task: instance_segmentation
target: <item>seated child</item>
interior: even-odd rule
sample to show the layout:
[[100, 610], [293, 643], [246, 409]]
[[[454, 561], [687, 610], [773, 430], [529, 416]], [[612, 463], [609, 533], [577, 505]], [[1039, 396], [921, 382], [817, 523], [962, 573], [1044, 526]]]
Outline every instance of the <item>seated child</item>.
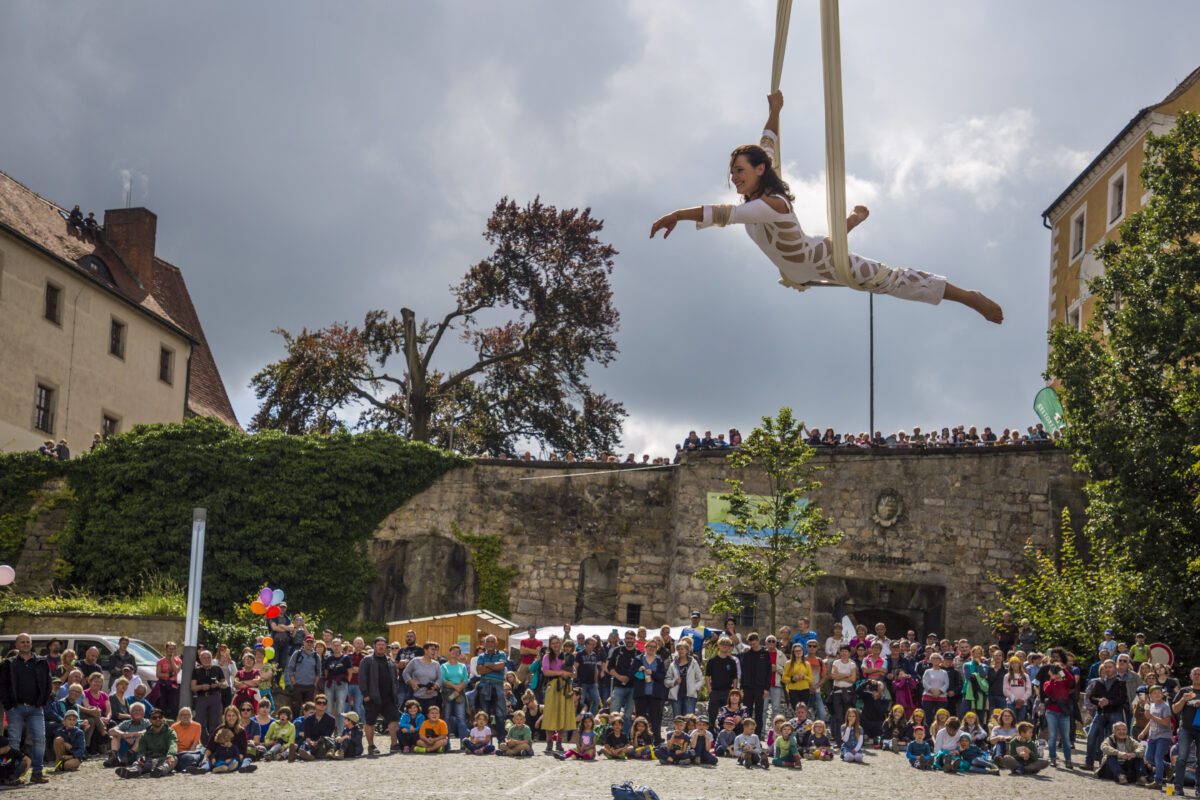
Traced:
[[58, 730], [53, 741], [53, 746], [56, 762], [55, 771], [74, 771], [78, 770], [82, 760], [86, 757], [86, 746], [83, 732], [78, 723], [78, 712], [72, 709], [64, 713], [62, 724]]
[[339, 736], [334, 739], [337, 747], [333, 757], [340, 759], [357, 757], [363, 754], [362, 731], [356, 711], [343, 712], [343, 728]]
[[602, 751], [605, 756], [610, 759], [625, 759], [632, 754], [632, 748], [629, 743], [629, 739], [623, 730], [624, 718], [619, 714], [612, 718], [604, 737]]
[[1017, 733], [1015, 737], [1008, 741], [1008, 754], [999, 756], [995, 760], [996, 764], [1010, 770], [1015, 775], [1032, 775], [1048, 767], [1049, 761], [1039, 758], [1038, 742], [1034, 737], [1034, 725], [1029, 722], [1020, 722], [1017, 727]]
[[969, 772], [979, 774], [998, 774], [998, 769], [984, 750], [974, 743], [969, 734], [963, 733], [959, 736], [956, 749], [940, 754], [941, 760], [940, 765], [944, 772], [951, 773], [957, 772], [964, 773]]
[[732, 749], [734, 741], [738, 735], [737, 728], [742, 721], [739, 717], [731, 715], [720, 720], [721, 730], [716, 736], [715, 755], [721, 757], [728, 757], [733, 755]]
[[489, 718], [487, 713], [479, 710], [474, 717], [475, 726], [469, 731], [468, 738], [462, 740], [462, 747], [465, 752], [477, 755], [484, 755], [496, 751], [491, 742], [492, 732], [488, 724]]
[[216, 746], [212, 753], [212, 773], [226, 773], [236, 771], [240, 764], [240, 753], [233, 744], [233, 732], [223, 726], [215, 735]]
[[896, 754], [908, 744], [908, 722], [905, 717], [904, 706], [897, 704], [891, 708], [888, 718], [882, 724], [882, 745], [884, 749], [889, 749]]
[[801, 750], [793, 734], [793, 729], [790, 723], [782, 722], [780, 736], [774, 741], [774, 755], [771, 762], [774, 766], [797, 768], [802, 768], [802, 759]]
[[694, 756], [693, 763], [705, 765], [714, 765], [719, 762], [714, 752], [714, 739], [710, 729], [708, 716], [702, 715], [696, 719], [696, 729], [692, 732], [690, 743]]
[[676, 765], [687, 762], [691, 762], [695, 757], [695, 753], [690, 749], [691, 738], [686, 731], [687, 719], [682, 716], [676, 716], [673, 720], [673, 730], [668, 736], [663, 745], [657, 749], [656, 754], [661, 763]]
[[781, 736], [782, 727], [786, 720], [784, 716], [780, 714], [773, 718], [771, 728], [767, 731], [764, 749], [765, 756], [769, 757], [773, 755], [774, 743], [775, 739]]
[[634, 721], [630, 737], [631, 757], [640, 760], [649, 760], [653, 758], [653, 736], [649, 728], [649, 724], [645, 717], [637, 716]]
[[842, 761], [862, 763], [864, 758], [862, 750], [864, 737], [863, 729], [860, 723], [857, 709], [849, 708], [846, 712], [845, 721], [842, 727], [841, 755]]
[[815, 720], [806, 741], [806, 751], [813, 760], [833, 760], [834, 744], [828, 735], [826, 723], [821, 720]]
[[420, 704], [414, 699], [410, 699], [404, 703], [403, 710], [399, 720], [398, 740], [403, 752], [412, 752], [417, 743], [421, 726], [425, 721], [425, 717], [420, 710]]
[[417, 743], [413, 752], [433, 754], [445, 752], [448, 745], [449, 733], [447, 723], [440, 718], [440, 707], [432, 704], [428, 710], [429, 717], [421, 724], [418, 733]]
[[926, 729], [919, 725], [913, 728], [913, 738], [906, 747], [905, 754], [911, 767], [925, 770], [931, 769], [933, 762], [933, 754], [932, 747], [926, 737]]
[[982, 748], [987, 749], [987, 743], [988, 735], [986, 729], [979, 723], [977, 715], [974, 711], [969, 711], [963, 715], [960, 731], [967, 734], [971, 737], [973, 744], [977, 744]]
[[498, 756], [532, 756], [532, 731], [525, 723], [526, 719], [524, 711], [519, 709], [511, 716], [511, 724], [508, 728], [506, 739], [500, 744], [496, 752]]
[[285, 705], [281, 705], [277, 713], [277, 718], [269, 727], [263, 739], [266, 749], [263, 760], [272, 761], [285, 756], [291, 761], [295, 761], [296, 745], [296, 727], [291, 721], [291, 709]]
[[769, 762], [762, 757], [762, 744], [755, 731], [755, 723], [753, 719], [745, 719], [742, 723], [742, 733], [735, 738], [732, 749], [736, 755], [739, 764], [749, 769], [760, 764], [765, 769], [769, 768]]
[[596, 754], [596, 744], [595, 721], [590, 713], [586, 712], [581, 715], [576, 738], [576, 746], [562, 754], [556, 752], [555, 756], [561, 760], [565, 760], [569, 758], [591, 761], [595, 760]]
[[8, 744], [7, 738], [2, 738], [0, 742], [0, 785], [15, 785], [19, 783], [21, 778], [31, 767], [31, 759], [20, 751], [12, 749]]

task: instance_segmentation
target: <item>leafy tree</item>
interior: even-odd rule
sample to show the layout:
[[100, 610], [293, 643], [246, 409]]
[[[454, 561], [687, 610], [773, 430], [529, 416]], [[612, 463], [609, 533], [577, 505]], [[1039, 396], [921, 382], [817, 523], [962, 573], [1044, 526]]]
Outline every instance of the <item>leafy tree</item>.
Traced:
[[725, 479], [730, 491], [720, 497], [730, 503], [728, 517], [734, 536], [730, 538], [708, 526], [704, 532], [711, 563], [696, 573], [714, 597], [713, 613], [738, 613], [742, 608], [736, 594], [746, 592], [769, 596], [770, 631], [776, 628], [778, 598], [814, 583], [824, 572], [816, 562], [821, 549], [842, 542], [842, 532], [828, 533], [829, 520], [804, 496], [821, 486], [813, 477], [818, 468], [808, 464], [815, 451], [803, 441], [803, 423], [795, 420], [790, 408], [783, 407], [776, 418], [762, 417], [762, 423], [727, 458], [731, 467], [741, 475], [751, 468], [766, 481], [767, 495], [748, 495], [742, 478]]
[[1195, 448], [1200, 427], [1200, 205], [1200, 116], [1182, 112], [1173, 131], [1161, 137], [1148, 136], [1142, 182], [1151, 195], [1148, 205], [1130, 216], [1120, 229], [1119, 239], [1103, 243], [1095, 250], [1105, 270], [1088, 284], [1097, 299], [1096, 315], [1082, 332], [1060, 324], [1050, 334], [1051, 351], [1046, 377], [1059, 379], [1067, 423], [1064, 444], [1074, 457], [1077, 468], [1088, 473], [1088, 533], [1126, 551], [1145, 579], [1137, 602], [1145, 617], [1161, 625], [1161, 635], [1186, 657], [1200, 659], [1200, 631], [1194, 624], [1195, 597], [1200, 596], [1200, 509], [1192, 502], [1200, 493], [1200, 475]]
[[[609, 281], [615, 249], [597, 239], [603, 222], [575, 209], [559, 211], [536, 200], [522, 208], [506, 197], [497, 204], [483, 235], [494, 253], [470, 268], [460, 283], [450, 288], [455, 307], [438, 320], [417, 322], [416, 311], [402, 307], [399, 318], [383, 310], [369, 310], [361, 328], [336, 323], [322, 330], [294, 335], [281, 329], [288, 356], [256, 373], [251, 384], [262, 403], [251, 427], [295, 433], [332, 431], [344, 427], [339, 415], [362, 407], [356, 426], [391, 431], [410, 438], [469, 453], [511, 450], [518, 438], [532, 438], [555, 450], [598, 453], [618, 446], [624, 408], [586, 383], [590, 364], [608, 365], [615, 357], [618, 321]], [[470, 347], [474, 358], [457, 367], [435, 367], [435, 355], [453, 332]], [[386, 369], [394, 356], [401, 365], [399, 373]]]
[[1132, 628], [1154, 628], [1141, 624], [1139, 594], [1142, 581], [1126, 549], [1105, 540], [1092, 531], [1084, 533], [1086, 556], [1080, 552], [1068, 510], [1064, 509], [1058, 552], [1046, 552], [1027, 542], [1023, 552], [1024, 564], [1020, 574], [1012, 578], [989, 573], [988, 577], [999, 589], [999, 604], [993, 608], [979, 608], [985, 623], [991, 628], [1002, 622], [1004, 610], [1011, 611], [1016, 619], [1029, 619], [1043, 645], [1062, 645], [1084, 660], [1096, 654], [1104, 629], [1112, 627], [1132, 635]]

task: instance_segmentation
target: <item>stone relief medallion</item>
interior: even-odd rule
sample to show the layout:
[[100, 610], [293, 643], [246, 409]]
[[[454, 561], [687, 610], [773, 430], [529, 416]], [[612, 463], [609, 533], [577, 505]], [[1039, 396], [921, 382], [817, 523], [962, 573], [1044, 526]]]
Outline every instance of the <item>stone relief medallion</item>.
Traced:
[[884, 528], [890, 528], [898, 522], [904, 510], [903, 502], [898, 492], [890, 488], [880, 493], [874, 504], [874, 508], [871, 518], [875, 523]]

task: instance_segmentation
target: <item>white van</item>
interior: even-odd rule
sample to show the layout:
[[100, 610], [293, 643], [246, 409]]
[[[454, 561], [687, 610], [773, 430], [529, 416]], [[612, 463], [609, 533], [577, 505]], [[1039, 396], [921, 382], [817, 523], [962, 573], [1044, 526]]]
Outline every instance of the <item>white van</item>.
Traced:
[[[53, 638], [62, 642], [62, 650], [70, 649], [76, 652], [78, 661], [83, 661], [88, 649], [94, 645], [99, 651], [99, 661], [102, 665], [118, 648], [120, 636], [72, 634], [30, 634], [34, 652], [40, 655], [45, 655], [49, 643]], [[139, 676], [151, 688], [157, 680], [156, 667], [158, 660], [163, 657], [155, 648], [138, 639], [131, 639], [127, 650], [134, 656]], [[0, 635], [0, 657], [15, 647], [16, 634]], [[104, 687], [106, 691], [116, 676], [109, 675]]]

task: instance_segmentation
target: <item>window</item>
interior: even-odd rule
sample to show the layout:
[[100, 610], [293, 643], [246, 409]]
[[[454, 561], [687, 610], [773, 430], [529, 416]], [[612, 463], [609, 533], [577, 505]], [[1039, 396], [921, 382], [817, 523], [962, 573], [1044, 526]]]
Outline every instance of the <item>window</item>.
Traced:
[[1068, 325], [1077, 329], [1081, 328], [1081, 303], [1077, 300], [1067, 311], [1066, 321]]
[[54, 433], [54, 409], [56, 397], [56, 392], [54, 388], [38, 382], [36, 388], [33, 427], [50, 434]]
[[736, 601], [740, 606], [742, 610], [732, 616], [737, 626], [747, 628], [753, 628], [755, 623], [756, 597], [753, 593], [739, 593], [734, 596]]
[[640, 624], [642, 605], [630, 603], [631, 604], [627, 604], [626, 613], [626, 617], [625, 624], [631, 626], [639, 626]]
[[111, 318], [110, 333], [109, 353], [117, 358], [124, 359], [125, 353], [125, 347], [126, 325], [122, 322], [115, 318]]
[[119, 419], [107, 413], [103, 413], [101, 423], [101, 436], [104, 441], [117, 433], [119, 428]]
[[1126, 181], [1125, 167], [1124, 166], [1109, 180], [1108, 205], [1108, 228], [1112, 227], [1123, 218], [1125, 211]]
[[1086, 217], [1086, 205], [1072, 217], [1070, 229], [1070, 259], [1074, 260], [1082, 255], [1085, 245]]
[[61, 299], [62, 289], [54, 284], [47, 282], [45, 290], [45, 299], [44, 318], [56, 324], [61, 324]]
[[164, 346], [160, 347], [159, 370], [159, 379], [168, 384], [173, 384], [173, 350]]

